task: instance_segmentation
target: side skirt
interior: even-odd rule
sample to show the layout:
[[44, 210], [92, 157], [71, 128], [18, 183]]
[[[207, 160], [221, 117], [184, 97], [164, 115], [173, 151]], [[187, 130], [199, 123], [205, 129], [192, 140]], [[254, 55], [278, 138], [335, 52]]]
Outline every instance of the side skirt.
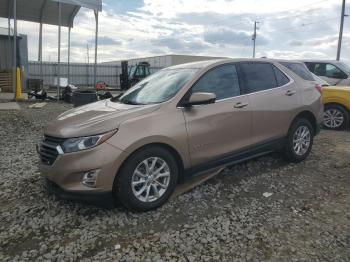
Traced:
[[286, 138], [278, 138], [280, 139], [275, 139], [265, 142], [254, 145], [225, 155], [214, 159], [202, 164], [193, 167], [184, 171], [184, 180], [192, 179], [193, 177], [202, 175], [220, 168], [229, 166], [255, 158], [281, 149], [285, 146]]

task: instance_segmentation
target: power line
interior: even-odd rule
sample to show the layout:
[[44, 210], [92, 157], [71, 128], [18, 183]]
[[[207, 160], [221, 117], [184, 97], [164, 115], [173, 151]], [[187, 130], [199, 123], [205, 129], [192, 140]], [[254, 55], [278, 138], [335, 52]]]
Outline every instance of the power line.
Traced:
[[303, 23], [300, 25], [284, 28], [277, 29], [269, 31], [268, 30], [269, 34], [271, 32], [279, 32], [281, 31], [288, 32], [289, 29], [291, 29], [303, 27], [316, 24], [320, 24], [328, 21], [339, 19], [339, 17], [332, 17], [332, 18], [320, 20], [308, 23]]

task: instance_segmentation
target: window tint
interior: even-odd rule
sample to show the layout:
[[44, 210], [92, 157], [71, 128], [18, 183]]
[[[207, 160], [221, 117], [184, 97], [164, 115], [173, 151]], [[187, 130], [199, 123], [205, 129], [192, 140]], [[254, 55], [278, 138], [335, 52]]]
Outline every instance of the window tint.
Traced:
[[273, 68], [275, 72], [277, 83], [278, 86], [283, 86], [290, 82], [289, 78], [281, 71], [276, 67], [274, 65]]
[[216, 94], [216, 99], [218, 100], [236, 96], [240, 95], [240, 93], [238, 77], [235, 65], [224, 65], [213, 69], [206, 73], [192, 88], [192, 93], [197, 92], [208, 92]]
[[332, 64], [326, 64], [326, 75], [324, 76], [331, 78], [343, 78], [345, 74], [344, 72], [343, 72], [338, 68]]
[[309, 70], [311, 72], [315, 74], [315, 66], [316, 64], [315, 63], [305, 62], [305, 64]]
[[260, 91], [270, 89], [277, 87], [275, 75], [272, 65], [268, 63], [266, 63], [242, 62], [244, 63], [240, 63], [240, 69], [242, 81], [244, 84], [247, 93], [257, 92]]
[[304, 64], [300, 63], [282, 62], [281, 63], [282, 65], [286, 67], [293, 72], [303, 79], [308, 81], [312, 81], [314, 80], [310, 72]]

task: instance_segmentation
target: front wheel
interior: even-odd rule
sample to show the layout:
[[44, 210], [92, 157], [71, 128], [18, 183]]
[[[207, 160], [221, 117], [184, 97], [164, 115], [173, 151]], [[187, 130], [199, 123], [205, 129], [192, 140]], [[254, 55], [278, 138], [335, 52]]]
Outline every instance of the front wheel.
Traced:
[[295, 120], [288, 131], [287, 140], [285, 151], [285, 155], [287, 160], [293, 162], [298, 162], [302, 161], [307, 158], [312, 148], [314, 134], [314, 130], [309, 120], [302, 118]]
[[176, 160], [170, 152], [162, 147], [152, 146], [136, 152], [128, 158], [117, 176], [115, 183], [115, 190], [116, 196], [120, 202], [130, 210], [139, 211], [148, 211], [156, 208], [164, 204], [170, 196], [174, 190], [176, 185], [179, 171]]

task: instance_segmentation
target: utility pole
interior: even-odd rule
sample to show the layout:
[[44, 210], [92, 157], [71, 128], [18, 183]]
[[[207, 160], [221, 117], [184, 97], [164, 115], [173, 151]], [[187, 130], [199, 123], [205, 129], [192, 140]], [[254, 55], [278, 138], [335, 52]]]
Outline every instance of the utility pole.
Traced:
[[254, 24], [254, 32], [252, 37], [253, 43], [253, 58], [255, 58], [256, 40], [257, 34], [256, 32], [258, 28], [257, 29], [257, 24], [260, 22], [255, 21]]
[[341, 49], [342, 41], [343, 31], [344, 19], [347, 15], [345, 13], [345, 8], [346, 0], [343, 0], [342, 6], [341, 17], [340, 27], [338, 43], [337, 54], [337, 58], [336, 58], [339, 62], [340, 58]]

